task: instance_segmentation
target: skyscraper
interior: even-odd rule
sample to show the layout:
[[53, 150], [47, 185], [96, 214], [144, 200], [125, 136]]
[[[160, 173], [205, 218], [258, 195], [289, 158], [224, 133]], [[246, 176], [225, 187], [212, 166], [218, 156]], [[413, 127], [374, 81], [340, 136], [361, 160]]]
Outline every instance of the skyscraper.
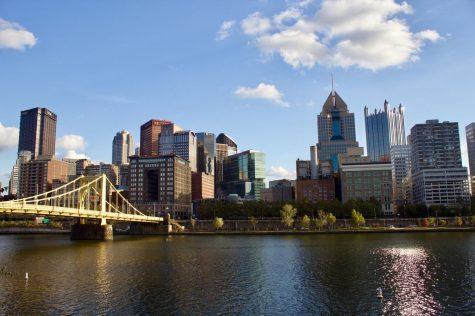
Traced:
[[454, 206], [462, 200], [469, 200], [468, 179], [467, 168], [462, 166], [461, 152], [458, 123], [454, 122], [443, 122], [441, 123], [437, 120], [429, 120], [424, 124], [417, 124], [411, 128], [411, 133], [409, 137], [409, 141], [411, 146], [411, 170], [413, 202], [416, 204]]
[[410, 157], [411, 153], [410, 146], [406, 145], [395, 145], [390, 147], [390, 156], [392, 172], [392, 177], [393, 199], [398, 206], [404, 205], [409, 202], [409, 198], [406, 194], [405, 186], [404, 185], [404, 181], [410, 174]]
[[358, 143], [356, 140], [355, 123], [354, 114], [349, 112], [347, 104], [342, 99], [333, 89], [324, 104], [321, 113], [317, 116], [318, 124], [318, 144], [317, 142], [318, 158], [319, 162], [324, 162], [331, 161], [333, 171], [338, 171], [338, 155], [346, 153], [349, 147], [358, 147]]
[[134, 154], [134, 144], [132, 135], [126, 131], [121, 131], [116, 134], [113, 140], [112, 155], [112, 163], [118, 165], [126, 164], [130, 162], [128, 157]]
[[192, 172], [197, 172], [197, 142], [195, 133], [191, 131], [179, 131], [174, 133], [173, 144], [173, 151], [172, 153], [188, 161]]
[[197, 143], [197, 168], [198, 172], [203, 172], [209, 174], [214, 175], [214, 163], [216, 152], [216, 146], [215, 135], [212, 133], [200, 132], [202, 133], [196, 133]]
[[174, 150], [174, 134], [183, 130], [182, 128], [177, 125], [173, 123], [171, 123], [163, 125], [160, 136], [159, 145], [159, 155], [168, 155], [173, 154]]
[[56, 114], [45, 108], [35, 108], [27, 110], [21, 112], [18, 154], [22, 151], [30, 151], [32, 155], [32, 158], [36, 158], [40, 156], [49, 157], [54, 156], [55, 152], [56, 130], [57, 118]]
[[215, 175], [215, 193], [218, 198], [223, 195], [222, 185], [224, 177], [223, 175], [224, 159], [228, 156], [232, 155], [237, 154], [238, 148], [236, 142], [231, 138], [227, 135], [221, 132], [216, 139], [216, 145], [215, 168], [214, 167]]
[[366, 134], [367, 148], [368, 155], [372, 161], [389, 161], [390, 157], [390, 147], [396, 145], [405, 145], [406, 143], [404, 121], [404, 109], [402, 105], [397, 108], [389, 109], [388, 103], [385, 99], [383, 110], [376, 111], [373, 113], [369, 113], [367, 106], [364, 109]]
[[163, 126], [169, 124], [173, 123], [170, 121], [164, 120], [160, 120], [152, 119], [141, 126], [140, 133], [140, 156], [145, 157], [154, 157], [158, 156], [159, 152], [159, 144], [161, 131]]
[[472, 185], [472, 195], [475, 195], [475, 141], [475, 123], [472, 123], [467, 126], [466, 127], [466, 133], [467, 149], [468, 153], [469, 165], [470, 174]]
[[23, 164], [31, 160], [31, 156], [32, 156], [31, 152], [27, 151], [22, 151], [18, 153], [18, 157], [16, 160], [15, 164], [12, 169], [9, 185], [9, 194], [18, 195], [19, 188], [20, 182], [21, 168]]
[[265, 188], [265, 154], [261, 152], [253, 150], [248, 150], [237, 154], [229, 156], [224, 159], [223, 174], [223, 190], [225, 195], [236, 194], [243, 198], [249, 198], [259, 200], [261, 190]]

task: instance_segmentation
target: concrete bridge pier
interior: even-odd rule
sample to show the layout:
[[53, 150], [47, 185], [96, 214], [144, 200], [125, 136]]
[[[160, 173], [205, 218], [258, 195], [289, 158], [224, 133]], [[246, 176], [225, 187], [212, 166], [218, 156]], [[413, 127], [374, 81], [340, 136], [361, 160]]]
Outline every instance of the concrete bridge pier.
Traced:
[[75, 223], [71, 228], [71, 240], [99, 240], [103, 241], [108, 240], [113, 240], [113, 225], [104, 224], [106, 225], [86, 223], [81, 218], [76, 225]]

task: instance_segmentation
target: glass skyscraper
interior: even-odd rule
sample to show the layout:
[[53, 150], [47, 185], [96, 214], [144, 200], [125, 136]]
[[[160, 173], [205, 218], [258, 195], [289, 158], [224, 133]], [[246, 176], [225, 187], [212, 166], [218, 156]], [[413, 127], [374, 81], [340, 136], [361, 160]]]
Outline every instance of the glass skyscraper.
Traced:
[[388, 109], [388, 103], [385, 99], [383, 111], [376, 109], [374, 113], [369, 113], [368, 108], [364, 108], [367, 147], [368, 155], [372, 161], [390, 161], [390, 150], [392, 146], [406, 144], [404, 121], [404, 108], [400, 104], [398, 108]]
[[349, 113], [347, 105], [337, 93], [333, 89], [323, 106], [322, 112], [318, 116], [318, 142], [317, 146], [319, 162], [324, 162], [331, 161], [333, 171], [338, 171], [338, 155], [347, 153], [348, 148], [354, 147], [358, 147], [358, 143], [356, 139], [355, 124], [354, 113]]
[[201, 132], [196, 134], [197, 142], [197, 168], [198, 172], [203, 172], [214, 176], [214, 162], [216, 154], [216, 146], [215, 135], [212, 133]]
[[249, 150], [233, 155], [229, 156], [224, 159], [223, 174], [223, 190], [226, 195], [232, 194], [236, 194], [244, 198], [249, 198], [260, 199], [261, 195], [261, 190], [265, 188], [265, 154], [261, 152], [253, 150]]

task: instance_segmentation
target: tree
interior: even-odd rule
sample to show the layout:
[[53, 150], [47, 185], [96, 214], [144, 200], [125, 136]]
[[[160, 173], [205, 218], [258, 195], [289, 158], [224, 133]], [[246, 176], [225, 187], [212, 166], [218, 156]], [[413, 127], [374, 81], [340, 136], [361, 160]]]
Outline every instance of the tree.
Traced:
[[435, 226], [436, 222], [434, 217], [429, 217], [428, 222], [430, 226]]
[[190, 220], [190, 224], [194, 232], [196, 225], [196, 219], [192, 218]]
[[309, 217], [310, 216], [304, 215], [301, 222], [301, 226], [306, 229], [308, 229], [310, 227], [311, 221]]
[[285, 204], [282, 208], [281, 213], [280, 211], [282, 221], [285, 225], [286, 227], [290, 227], [293, 225], [294, 221], [294, 219], [297, 213], [297, 209], [293, 207], [293, 206], [289, 204]]
[[213, 222], [213, 228], [214, 226], [215, 230], [217, 230], [221, 229], [223, 227], [224, 223], [223, 219], [218, 217], [215, 217], [214, 221]]
[[329, 213], [326, 217], [327, 222], [330, 226], [331, 229], [333, 229], [333, 226], [336, 221], [336, 217], [331, 213]]
[[460, 227], [461, 226], [463, 225], [463, 221], [461, 217], [460, 216], [456, 216], [455, 219], [455, 224]]
[[317, 229], [320, 230], [326, 225], [326, 221], [323, 220], [317, 217], [317, 218], [314, 219], [314, 224]]
[[250, 222], [253, 227], [254, 230], [256, 230], [256, 226], [258, 222], [258, 220], [253, 216], [252, 215], [249, 219]]
[[424, 218], [421, 223], [421, 226], [426, 227], [428, 227], [429, 226], [429, 222], [427, 218]]
[[351, 214], [352, 219], [354, 223], [358, 228], [361, 225], [365, 224], [365, 219], [361, 213], [353, 209], [351, 213]]
[[442, 219], [439, 221], [439, 225], [442, 226], [446, 226], [447, 225], [447, 221], [443, 219]]

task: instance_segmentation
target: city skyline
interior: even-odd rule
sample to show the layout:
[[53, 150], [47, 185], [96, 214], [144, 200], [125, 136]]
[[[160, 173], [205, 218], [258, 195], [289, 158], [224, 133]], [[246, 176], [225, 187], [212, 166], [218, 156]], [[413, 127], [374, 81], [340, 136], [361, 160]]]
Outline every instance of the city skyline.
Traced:
[[[68, 31], [74, 31], [80, 42], [85, 40], [93, 25], [82, 31], [76, 29], [82, 25], [66, 21], [72, 13], [87, 17], [88, 4], [75, 4], [73, 8], [53, 7], [53, 13], [65, 13], [59, 22], [64, 23], [64, 33], [57, 34], [53, 22], [42, 18], [47, 14], [46, 9], [30, 3], [38, 13], [37, 18], [21, 10], [26, 3], [20, 1], [1, 4], [2, 12], [0, 27], [19, 29], [34, 35], [34, 39], [18, 49], [2, 45], [0, 65], [9, 75], [0, 77], [5, 93], [0, 96], [2, 107], [0, 147], [0, 181], [6, 183], [16, 158], [17, 147], [12, 139], [5, 137], [19, 128], [19, 111], [35, 107], [46, 107], [58, 115], [57, 137], [58, 155], [84, 154], [94, 160], [109, 162], [111, 154], [110, 142], [116, 131], [129, 130], [135, 139], [139, 139], [139, 126], [152, 118], [171, 120], [196, 132], [226, 133], [236, 139], [241, 149], [256, 149], [266, 153], [268, 180], [293, 176], [295, 159], [307, 157], [308, 144], [314, 143], [316, 138], [316, 118], [326, 97], [331, 90], [330, 71], [335, 75], [336, 89], [355, 115], [356, 139], [362, 146], [366, 144], [363, 108], [367, 105], [372, 108], [386, 98], [392, 108], [401, 102], [405, 107], [406, 135], [414, 124], [433, 119], [459, 122], [462, 131], [473, 119], [475, 110], [469, 105], [459, 104], [460, 111], [453, 111], [453, 102], [463, 90], [465, 100], [473, 99], [469, 78], [475, 67], [475, 59], [469, 54], [475, 42], [469, 35], [471, 22], [468, 18], [474, 4], [467, 1], [434, 6], [430, 1], [409, 1], [414, 11], [412, 15], [401, 11], [388, 15], [402, 17], [414, 34], [427, 30], [437, 31], [441, 38], [433, 43], [428, 40], [416, 55], [418, 61], [407, 61], [391, 66], [374, 69], [361, 63], [344, 67], [317, 62], [311, 67], [293, 64], [278, 54], [264, 59], [256, 44], [250, 22], [264, 22], [281, 13], [301, 11], [302, 17], [321, 10], [321, 1], [315, 1], [300, 10], [296, 1], [275, 3], [257, 1], [226, 6], [214, 4], [219, 14], [206, 21], [191, 20], [201, 28], [191, 31], [178, 23], [177, 35], [203, 33], [189, 44], [194, 46], [189, 53], [179, 49], [185, 44], [160, 32], [163, 23], [177, 23], [173, 19], [183, 11], [192, 19], [192, 14], [179, 3], [170, 7], [171, 17], [161, 22], [153, 21], [154, 14], [148, 13], [140, 26], [155, 27], [157, 34], [149, 34], [154, 43], [141, 38], [123, 44], [116, 33], [124, 32], [124, 26], [106, 26], [102, 34], [116, 34], [108, 41], [109, 49], [95, 37], [90, 41], [101, 49], [97, 56], [85, 54], [86, 49], [75, 42], [69, 47], [64, 46]], [[111, 71], [129, 52], [135, 56], [120, 73]], [[467, 167], [465, 133], [460, 131], [464, 163]], [[172, 47], [169, 53], [159, 50], [161, 38]], [[114, 7], [110, 2], [98, 8], [97, 14]], [[56, 48], [63, 50], [57, 61], [50, 58]], [[145, 8], [131, 5], [132, 12], [145, 14]], [[235, 21], [232, 27], [221, 29], [225, 21]], [[125, 25], [130, 25], [134, 19], [125, 15]], [[137, 60], [141, 48], [145, 55], [142, 61]], [[149, 52], [158, 53], [156, 63]], [[85, 55], [71, 63], [78, 53]], [[455, 13], [450, 16], [444, 14], [447, 10]], [[274, 136], [279, 142], [268, 142]], [[142, 68], [151, 63], [153, 69]], [[459, 19], [465, 28], [458, 28]], [[195, 63], [197, 56], [204, 62]], [[155, 4], [146, 3], [152, 10]], [[434, 69], [439, 63], [446, 66]], [[265, 95], [267, 99], [255, 100]], [[118, 8], [113, 14], [120, 15]], [[109, 54], [115, 57], [108, 61]]]

